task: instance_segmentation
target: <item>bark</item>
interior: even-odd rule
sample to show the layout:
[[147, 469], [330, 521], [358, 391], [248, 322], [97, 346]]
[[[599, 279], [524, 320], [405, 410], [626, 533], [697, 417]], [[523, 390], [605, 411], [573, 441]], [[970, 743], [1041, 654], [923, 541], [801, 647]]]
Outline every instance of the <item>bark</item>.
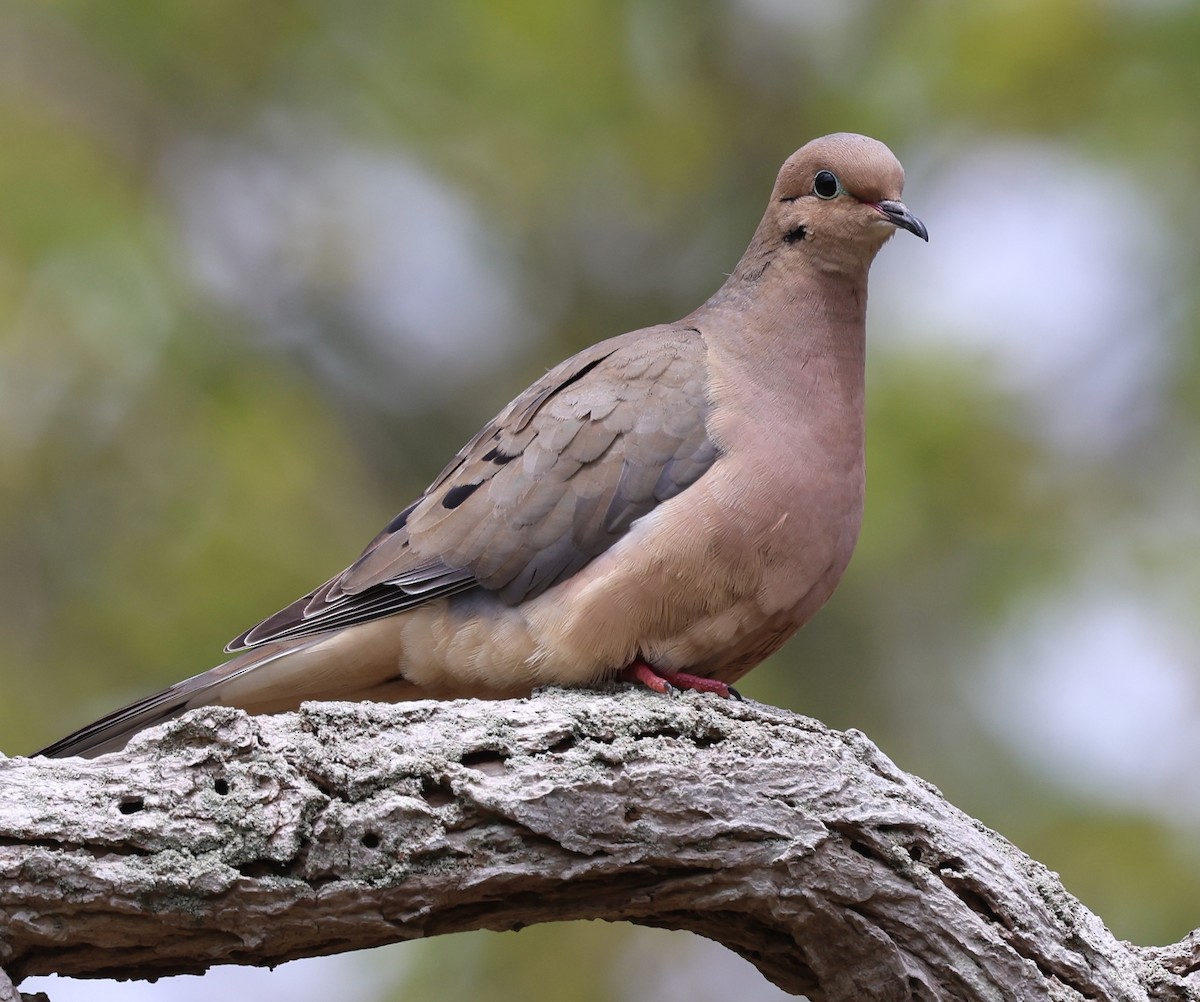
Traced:
[[1200, 1000], [1200, 937], [1150, 949], [1118, 941], [1047, 869], [945, 801], [934, 787], [901, 771], [860, 732], [837, 732], [783, 710], [689, 694], [673, 700], [637, 690], [597, 692], [546, 690], [527, 700], [307, 705], [297, 713], [262, 718], [210, 707], [138, 736], [125, 751], [93, 760], [0, 760], [0, 964], [15, 982], [32, 974], [142, 978], [201, 971], [216, 963], [268, 964], [461, 930], [510, 929], [545, 921], [596, 917], [694, 931], [733, 948], [783, 989], [818, 1000]]

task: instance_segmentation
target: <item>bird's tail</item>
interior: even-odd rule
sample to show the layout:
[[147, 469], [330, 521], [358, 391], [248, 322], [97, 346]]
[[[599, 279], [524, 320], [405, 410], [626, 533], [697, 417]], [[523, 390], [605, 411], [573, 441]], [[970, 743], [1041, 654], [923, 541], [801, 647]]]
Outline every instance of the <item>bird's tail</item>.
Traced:
[[[34, 753], [38, 756], [52, 757], [95, 756], [120, 749], [137, 732], [177, 716], [190, 709], [214, 703], [228, 703], [262, 711], [293, 708], [284, 701], [278, 706], [247, 706], [243, 699], [228, 700], [226, 691], [250, 673], [319, 644], [320, 637], [301, 643], [275, 643], [252, 649], [210, 670], [179, 682], [159, 692], [131, 703], [99, 719]], [[299, 705], [299, 697], [293, 703]]]

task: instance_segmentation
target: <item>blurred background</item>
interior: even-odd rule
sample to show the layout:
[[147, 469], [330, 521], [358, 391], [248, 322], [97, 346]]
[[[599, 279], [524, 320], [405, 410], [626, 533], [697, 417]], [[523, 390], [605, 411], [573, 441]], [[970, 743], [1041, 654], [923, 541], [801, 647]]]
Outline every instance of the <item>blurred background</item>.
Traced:
[[[869, 497], [861, 546], [838, 594], [817, 621], [745, 681], [745, 694], [868, 733], [890, 756], [1053, 869], [1121, 938], [1165, 944], [1200, 924], [1200, 494], [1200, 6], [1180, 0], [842, 0], [539, 0], [331, 3], [2, 0], [0, 21], [0, 748], [25, 754], [121, 703], [217, 663], [226, 640], [340, 569], [490, 415], [553, 363], [599, 338], [684, 315], [717, 288], [751, 237], [781, 160], [812, 136], [843, 129], [884, 139], [908, 168], [907, 202], [932, 233], [928, 246], [901, 233], [875, 264], [870, 315]], [[753, 969], [714, 944], [682, 934], [589, 923], [450, 937], [261, 971], [232, 968], [140, 986], [36, 979], [54, 1000], [205, 1000], [222, 991], [268, 1000], [664, 1000], [780, 997]]]

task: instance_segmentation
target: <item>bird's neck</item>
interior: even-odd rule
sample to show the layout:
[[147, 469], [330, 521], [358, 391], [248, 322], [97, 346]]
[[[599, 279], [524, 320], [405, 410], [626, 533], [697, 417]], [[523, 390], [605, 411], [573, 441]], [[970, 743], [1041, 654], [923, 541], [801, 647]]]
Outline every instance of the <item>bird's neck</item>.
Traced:
[[758, 470], [755, 476], [789, 478], [801, 462], [824, 471], [824, 480], [837, 497], [829, 503], [844, 504], [851, 513], [861, 506], [864, 445], [864, 394], [866, 280], [844, 282], [824, 274], [819, 281], [784, 275], [771, 279], [769, 269], [756, 287], [734, 277], [688, 320], [700, 332], [721, 330], [721, 337], [705, 337], [709, 358], [710, 383], [707, 389], [715, 405], [710, 434], [728, 453], [738, 452], [746, 442], [768, 442], [754, 454], [781, 457], [779, 470]]
[[852, 272], [818, 275], [774, 273], [770, 266], [756, 274], [752, 268], [748, 273], [740, 266], [724, 285], [690, 319], [718, 323], [733, 335], [726, 343], [733, 356], [766, 365], [772, 381], [795, 382], [802, 379], [802, 371], [818, 361], [824, 379], [832, 372], [841, 380], [861, 386], [865, 353], [865, 326], [867, 295], [866, 267]]

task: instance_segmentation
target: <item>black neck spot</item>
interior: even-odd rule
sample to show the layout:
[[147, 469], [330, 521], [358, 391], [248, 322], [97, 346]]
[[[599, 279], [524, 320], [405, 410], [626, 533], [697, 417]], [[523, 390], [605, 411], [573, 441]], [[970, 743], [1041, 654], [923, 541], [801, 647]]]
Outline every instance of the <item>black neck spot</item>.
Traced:
[[783, 235], [784, 242], [789, 244], [805, 240], [807, 234], [806, 227], [802, 225], [799, 225]]

